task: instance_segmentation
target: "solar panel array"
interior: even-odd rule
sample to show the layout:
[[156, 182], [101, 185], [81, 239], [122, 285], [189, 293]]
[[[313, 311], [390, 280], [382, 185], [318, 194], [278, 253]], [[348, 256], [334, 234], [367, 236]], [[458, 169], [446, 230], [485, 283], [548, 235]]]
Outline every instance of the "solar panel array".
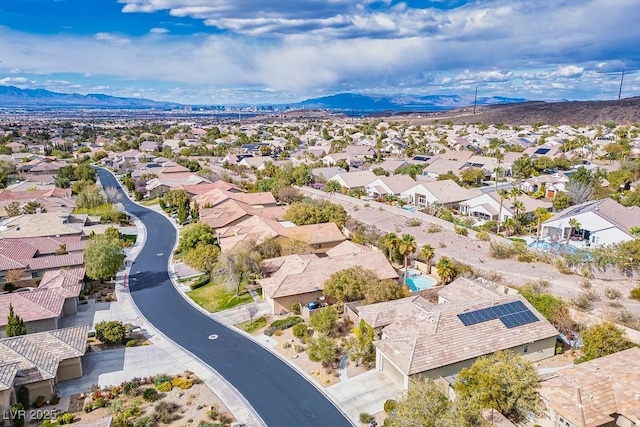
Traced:
[[510, 329], [516, 327], [535, 322], [539, 320], [521, 301], [516, 301], [464, 313], [457, 315], [465, 326], [468, 326], [496, 319], [500, 319], [505, 326]]
[[550, 150], [550, 148], [538, 148], [534, 153], [534, 154], [541, 155], [547, 154]]

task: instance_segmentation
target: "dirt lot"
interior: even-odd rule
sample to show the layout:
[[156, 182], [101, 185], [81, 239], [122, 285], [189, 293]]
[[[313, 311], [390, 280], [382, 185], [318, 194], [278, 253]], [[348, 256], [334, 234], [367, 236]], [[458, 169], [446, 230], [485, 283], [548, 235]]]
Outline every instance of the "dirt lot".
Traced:
[[[172, 421], [166, 422], [158, 421], [162, 425], [189, 426], [196, 426], [201, 422], [213, 422], [217, 421], [227, 425], [235, 421], [229, 410], [212, 390], [206, 384], [198, 383], [187, 389], [182, 389], [175, 387], [169, 392], [160, 392], [158, 401], [151, 402], [145, 401], [142, 396], [143, 389], [156, 387], [152, 384], [139, 386], [137, 394], [133, 396], [127, 396], [123, 393], [113, 393], [108, 389], [103, 389], [99, 396], [94, 393], [81, 394], [72, 396], [69, 411], [75, 415], [74, 422], [86, 422], [110, 416], [115, 416], [136, 404], [138, 401], [139, 409], [136, 419], [146, 416], [151, 416], [158, 411], [158, 404], [173, 406], [169, 412], [169, 419], [176, 418]], [[96, 407], [98, 399], [103, 399], [106, 406], [102, 407]], [[96, 408], [88, 412], [83, 411], [84, 406], [92, 406]], [[189, 375], [192, 380], [198, 381], [196, 377]], [[209, 414], [217, 416], [212, 418]], [[213, 413], [209, 412], [214, 408]]]

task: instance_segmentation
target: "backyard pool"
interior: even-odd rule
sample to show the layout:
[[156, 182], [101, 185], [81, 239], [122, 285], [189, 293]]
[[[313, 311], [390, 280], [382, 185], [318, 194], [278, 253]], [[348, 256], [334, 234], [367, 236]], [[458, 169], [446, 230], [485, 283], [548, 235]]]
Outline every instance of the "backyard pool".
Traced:
[[416, 207], [412, 206], [411, 206], [405, 205], [407, 206], [403, 206], [402, 209], [408, 211], [412, 213], [415, 213], [417, 211]]
[[412, 292], [420, 291], [432, 288], [436, 284], [436, 280], [431, 277], [422, 275], [416, 271], [409, 270], [407, 277], [407, 285]]
[[574, 254], [577, 250], [577, 248], [571, 245], [567, 245], [564, 243], [552, 243], [544, 240], [536, 241], [534, 240], [527, 246], [533, 249], [536, 249], [547, 252], [560, 252], [567, 251], [571, 254]]

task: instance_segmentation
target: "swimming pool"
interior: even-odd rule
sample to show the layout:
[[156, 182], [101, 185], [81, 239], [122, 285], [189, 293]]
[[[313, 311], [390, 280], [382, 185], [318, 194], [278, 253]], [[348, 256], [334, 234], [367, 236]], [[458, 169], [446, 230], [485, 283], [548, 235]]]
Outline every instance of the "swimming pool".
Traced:
[[407, 277], [407, 285], [412, 292], [420, 291], [432, 288], [436, 284], [436, 280], [431, 277], [413, 273], [410, 270]]
[[536, 241], [534, 240], [527, 246], [533, 249], [536, 249], [547, 252], [560, 252], [567, 251], [571, 254], [574, 254], [578, 249], [571, 245], [567, 245], [564, 243], [553, 243], [546, 241], [540, 240], [542, 241]]
[[415, 213], [417, 211], [416, 207], [410, 206], [406, 205], [408, 206], [403, 206], [402, 209], [408, 211], [412, 213]]

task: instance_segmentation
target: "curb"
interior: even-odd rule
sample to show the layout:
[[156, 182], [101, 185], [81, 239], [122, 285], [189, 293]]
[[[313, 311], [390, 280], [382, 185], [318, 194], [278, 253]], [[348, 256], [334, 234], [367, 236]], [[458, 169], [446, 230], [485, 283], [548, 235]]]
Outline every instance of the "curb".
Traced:
[[[140, 311], [130, 295], [130, 291], [126, 291], [129, 293], [129, 303], [136, 313], [146, 322], [147, 328], [161, 336], [173, 345], [183, 351], [197, 361], [203, 366], [210, 370], [219, 380], [223, 382], [245, 407], [249, 413], [253, 416], [258, 425], [266, 427], [266, 423], [261, 418], [242, 394], [230, 383], [212, 367], [207, 364], [188, 350], [173, 341], [161, 331], [153, 326]], [[142, 229], [144, 229], [144, 240], [146, 243], [146, 228], [140, 219], [134, 215], [127, 212], [134, 220], [137, 228], [139, 223]], [[134, 201], [123, 188], [124, 195], [132, 202], [148, 210], [153, 210]], [[167, 268], [170, 280], [174, 287], [176, 286], [171, 269]], [[210, 386], [209, 387], [223, 402], [228, 408], [229, 406], [218, 393]], [[122, 186], [113, 173], [113, 172], [103, 167], [102, 169], [113, 175], [122, 190]], [[168, 262], [171, 263], [173, 255], [173, 251], [177, 247], [178, 239], [176, 239], [176, 243]], [[127, 274], [130, 272], [131, 266], [124, 270]], [[133, 261], [138, 256], [139, 251], [133, 256]], [[141, 247], [145, 246], [143, 241]], [[130, 285], [125, 289], [130, 289]], [[238, 418], [235, 413], [234, 416]]]

